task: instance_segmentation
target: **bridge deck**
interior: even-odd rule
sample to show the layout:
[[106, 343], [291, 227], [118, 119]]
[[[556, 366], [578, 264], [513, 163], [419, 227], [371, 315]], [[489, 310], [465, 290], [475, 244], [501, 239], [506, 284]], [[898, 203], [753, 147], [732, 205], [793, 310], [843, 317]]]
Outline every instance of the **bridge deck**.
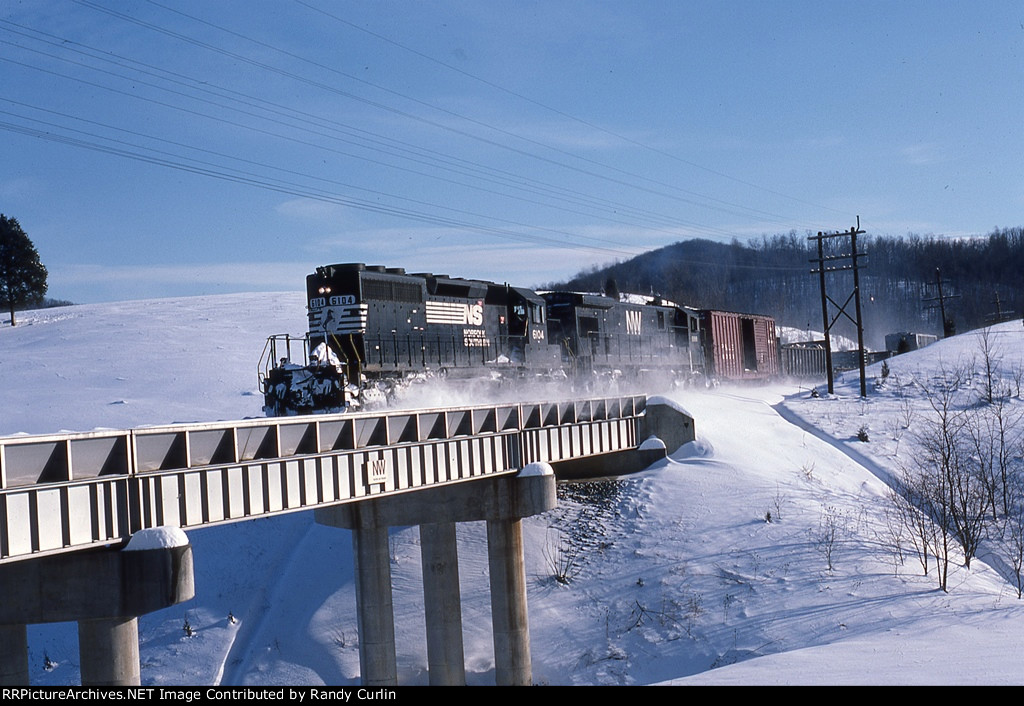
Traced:
[[646, 405], [646, 396], [632, 395], [551, 402], [517, 403], [461, 408], [258, 419], [93, 432], [0, 438], [0, 563], [51, 553], [121, 542], [140, 529], [168, 525], [190, 528], [335, 504], [515, 471], [533, 461], [553, 462], [637, 447], [637, 422]]

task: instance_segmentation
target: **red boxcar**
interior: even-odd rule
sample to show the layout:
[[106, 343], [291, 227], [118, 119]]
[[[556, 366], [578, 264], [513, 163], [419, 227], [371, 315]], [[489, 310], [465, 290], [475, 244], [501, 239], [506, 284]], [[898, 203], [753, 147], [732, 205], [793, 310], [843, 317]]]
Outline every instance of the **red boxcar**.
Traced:
[[761, 379], [778, 375], [778, 346], [774, 319], [766, 316], [703, 309], [700, 313], [701, 327], [704, 337], [703, 343], [709, 376], [721, 379]]

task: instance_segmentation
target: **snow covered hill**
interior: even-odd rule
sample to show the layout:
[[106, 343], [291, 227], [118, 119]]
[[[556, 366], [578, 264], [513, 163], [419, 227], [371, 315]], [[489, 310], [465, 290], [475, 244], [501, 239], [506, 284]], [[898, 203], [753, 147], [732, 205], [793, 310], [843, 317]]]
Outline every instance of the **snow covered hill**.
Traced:
[[138, 425], [240, 418], [262, 415], [262, 396], [258, 388], [257, 367], [267, 336], [279, 333], [302, 334], [307, 327], [303, 292], [224, 295], [72, 306], [19, 314], [17, 327], [0, 327], [0, 380], [4, 380], [4, 403], [0, 415], [0, 434], [91, 430], [97, 427], [122, 428]]
[[[961, 364], [974, 368], [963, 390], [974, 406], [987, 378], [978, 371], [980, 334], [973, 332], [891, 360], [887, 379], [875, 365], [869, 400], [858, 399], [855, 373], [841, 380], [835, 396], [812, 397], [798, 384], [672, 393], [695, 416], [698, 440], [642, 474], [598, 483], [562, 487], [558, 509], [525, 522], [534, 679], [543, 684], [711, 683], [716, 684], [1024, 684], [1019, 655], [1024, 647], [1024, 608], [994, 538], [987, 540], [968, 571], [954, 560], [946, 593], [938, 588], [933, 569], [926, 577], [907, 544], [901, 564], [893, 539], [886, 482], [919, 455], [916, 438], [928, 418], [928, 394], [941, 370]], [[0, 434], [33, 433], [258, 416], [261, 411], [255, 369], [267, 334], [303, 331], [305, 323], [301, 293], [233, 295], [82, 306], [26, 313], [18, 327], [0, 329]], [[313, 524], [310, 512], [190, 532], [196, 559], [197, 598], [139, 621], [144, 684], [358, 684], [358, 648], [349, 533]], [[427, 683], [417, 528], [392, 530], [392, 563], [401, 684]], [[467, 671], [470, 684], [494, 683], [484, 527], [468, 523], [459, 528]], [[30, 666], [34, 684], [70, 684], [79, 680], [74, 624], [30, 628]], [[1024, 366], [1024, 332], [1017, 321], [994, 328], [989, 341], [1009, 410], [1022, 410], [1014, 372]], [[554, 580], [557, 559], [570, 565], [568, 584]], [[185, 636], [186, 618], [196, 634]]]

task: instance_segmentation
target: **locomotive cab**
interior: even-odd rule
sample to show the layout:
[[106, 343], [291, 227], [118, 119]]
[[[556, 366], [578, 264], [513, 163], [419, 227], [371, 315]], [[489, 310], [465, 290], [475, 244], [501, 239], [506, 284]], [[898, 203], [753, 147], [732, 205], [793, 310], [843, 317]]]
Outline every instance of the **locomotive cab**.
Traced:
[[362, 265], [330, 265], [317, 268], [315, 272], [307, 277], [307, 304], [309, 340], [311, 350], [323, 344], [339, 361], [349, 382], [361, 380], [363, 359], [362, 350], [368, 312], [367, 306], [363, 300], [359, 272]]
[[492, 285], [488, 295], [488, 303], [492, 303], [502, 309], [499, 319], [499, 334], [502, 348], [509, 363], [531, 370], [551, 370], [560, 366], [560, 357], [556, 346], [548, 346], [544, 299], [530, 290], [506, 285]]

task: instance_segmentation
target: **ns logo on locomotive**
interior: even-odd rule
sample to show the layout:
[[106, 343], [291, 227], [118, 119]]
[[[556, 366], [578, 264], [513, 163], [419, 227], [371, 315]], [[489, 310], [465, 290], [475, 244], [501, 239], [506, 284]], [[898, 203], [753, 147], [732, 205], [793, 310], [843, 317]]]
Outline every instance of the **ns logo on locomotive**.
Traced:
[[307, 277], [308, 331], [303, 337], [271, 336], [265, 349], [260, 372], [266, 414], [279, 415], [340, 411], [387, 400], [413, 378], [436, 377], [509, 381], [544, 378], [592, 381], [606, 375], [640, 375], [650, 371], [686, 378], [705, 371], [698, 312], [653, 297], [619, 296], [573, 292], [543, 292], [491, 282], [352, 263], [322, 266]]

